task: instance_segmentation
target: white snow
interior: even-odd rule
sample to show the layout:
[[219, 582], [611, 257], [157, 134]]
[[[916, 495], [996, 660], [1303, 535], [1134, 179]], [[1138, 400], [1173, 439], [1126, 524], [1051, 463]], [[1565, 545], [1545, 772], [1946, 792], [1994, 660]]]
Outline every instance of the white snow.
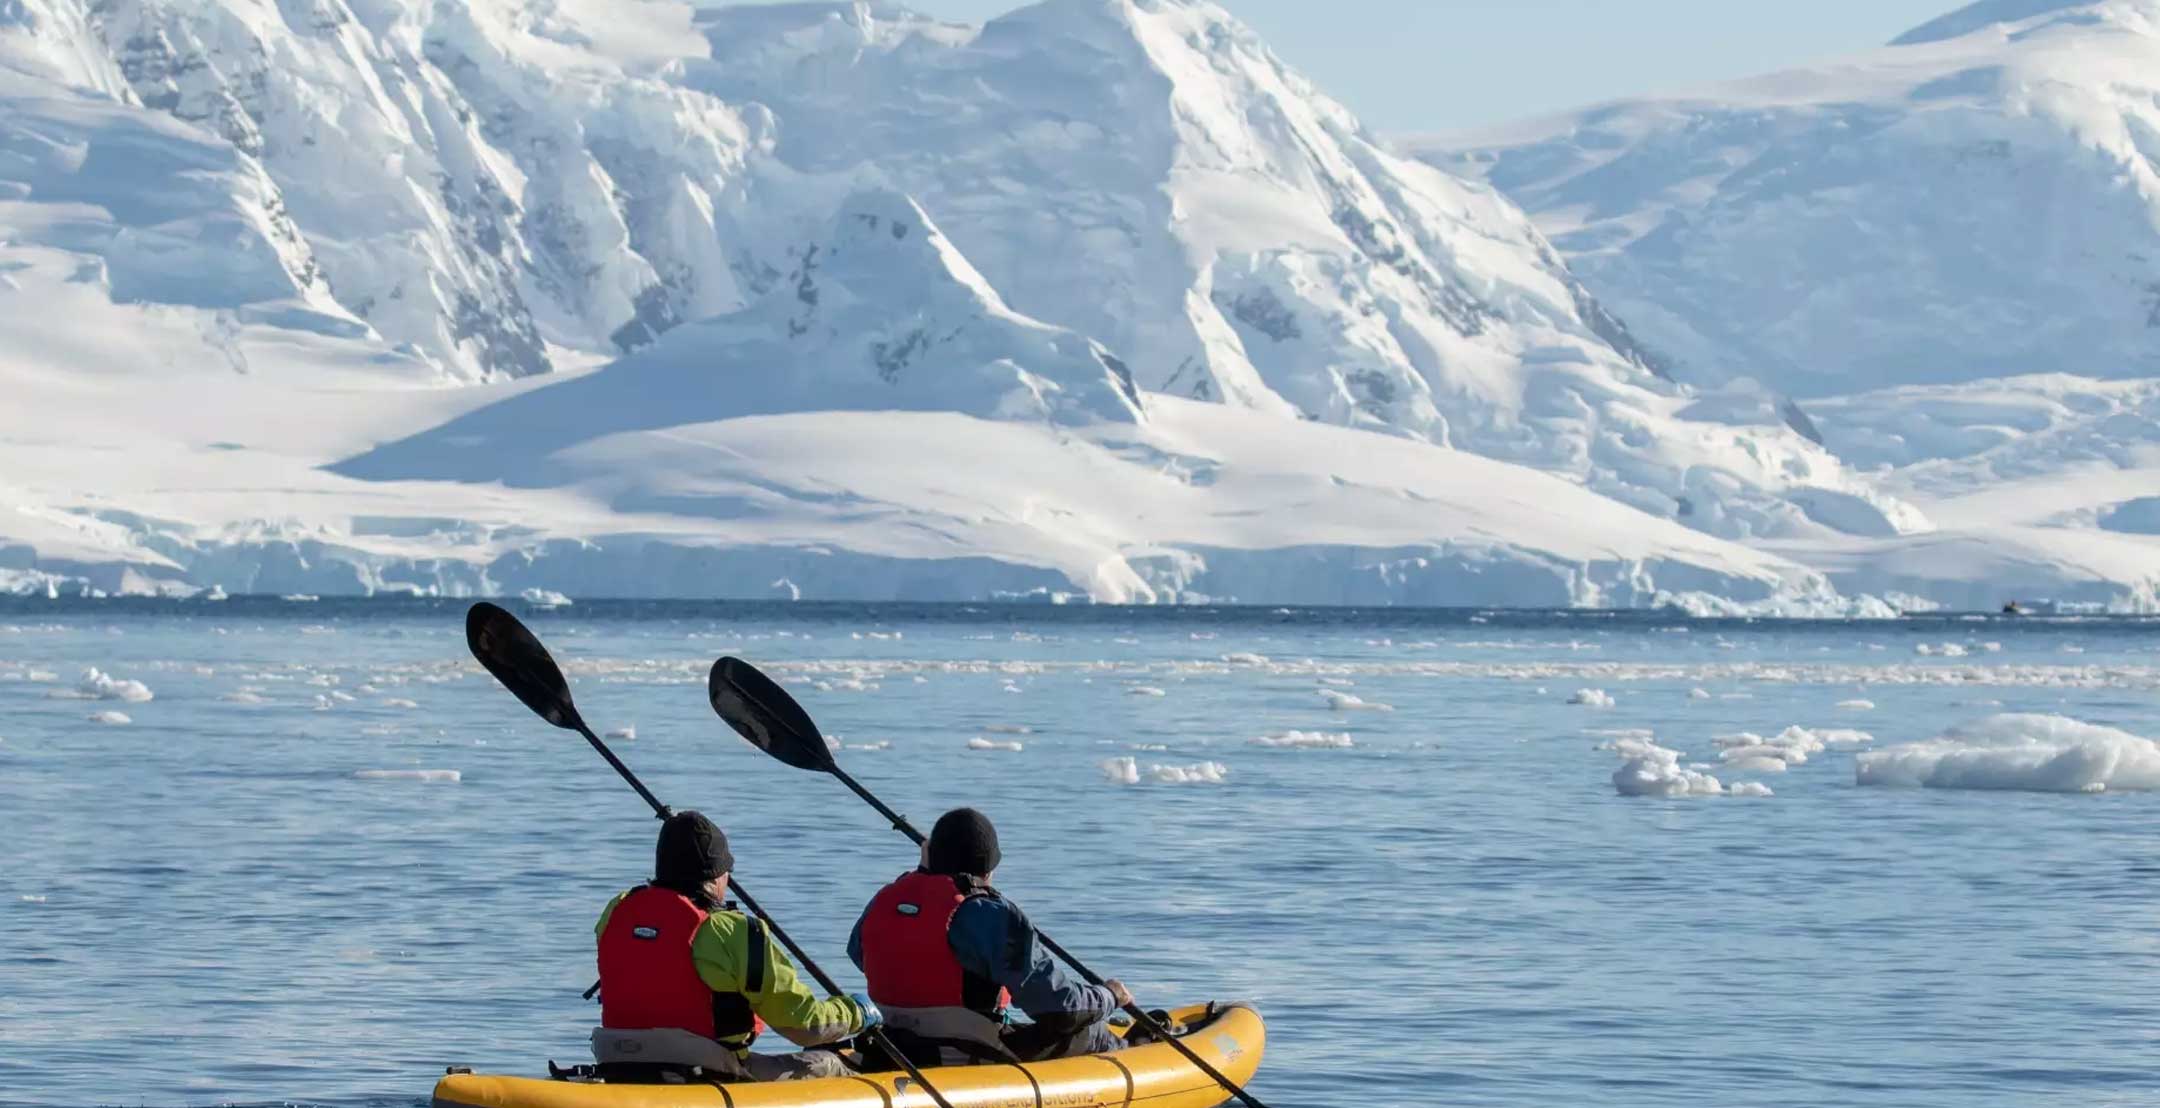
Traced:
[[1837, 702], [1836, 706], [1839, 710], [1858, 711], [1873, 711], [1876, 706], [1873, 701], [1866, 699], [1850, 699]]
[[2143, 612], [2159, 611], [2160, 385], [2154, 381], [2153, 296], [2147, 261], [2160, 247], [2160, 178], [2151, 161], [2160, 114], [2160, 23], [2149, 0], [2035, 0], [1973, 4], [1883, 48], [1792, 70], [1652, 99], [1603, 104], [1486, 135], [1411, 139], [1406, 145], [1435, 167], [1482, 177], [1527, 207], [1585, 282], [1701, 393], [1690, 413], [1721, 421], [1785, 425], [1822, 442], [1870, 491], [1787, 494], [1822, 530], [1767, 533], [1766, 548], [1823, 571], [1846, 593], [1899, 594], [1898, 607], [2059, 611], [2061, 603]]
[[635, 740], [637, 736], [637, 730], [634, 725], [620, 727], [608, 730], [603, 733], [603, 738], [613, 740]]
[[567, 607], [573, 604], [571, 598], [559, 592], [540, 588], [529, 588], [522, 590], [520, 597], [531, 606], [548, 609]]
[[2003, 713], [1952, 729], [1934, 739], [1890, 747], [1858, 755], [1855, 781], [1861, 785], [1898, 785], [1950, 789], [2082, 792], [2160, 789], [2160, 743], [2124, 731], [2056, 715]]
[[1250, 745], [1272, 748], [1312, 749], [1347, 749], [1355, 746], [1351, 735], [1346, 733], [1312, 732], [1292, 730], [1256, 737], [1248, 741]]
[[1728, 790], [1728, 795], [1735, 797], [1770, 797], [1774, 795], [1772, 789], [1766, 784], [1751, 781], [1735, 783]]
[[1615, 698], [1603, 690], [1595, 688], [1582, 688], [1571, 694], [1567, 699], [1567, 704], [1598, 708], [1610, 708], [1616, 705]]
[[89, 714], [87, 718], [90, 722], [107, 725], [126, 725], [132, 722], [131, 717], [125, 713], [114, 710], [104, 710]]
[[1135, 758], [1128, 756], [1108, 759], [1100, 762], [1098, 767], [1108, 781], [1115, 784], [1134, 785], [1139, 784], [1140, 774]]
[[1019, 752], [1023, 750], [1023, 744], [1019, 741], [996, 741], [978, 737], [968, 740], [967, 749], [974, 751], [986, 751]]
[[25, 17], [0, 36], [1, 164], [0, 392], [1, 540], [35, 553], [8, 586], [52, 590], [63, 580], [116, 593], [202, 587], [313, 596], [373, 592], [664, 595], [1185, 600], [1649, 606], [1763, 614], [1872, 612], [1787, 556], [1743, 544], [1799, 528], [1910, 529], [1911, 514], [1787, 426], [1715, 414], [1669, 381], [1508, 200], [1392, 153], [1213, 3], [1053, 0], [975, 31], [872, 5], [705, 8], [383, 2], [340, 24], [331, 50], [304, 19], [263, 19], [252, 0], [107, 4], [97, 20], [58, 18], [72, 0], [16, 0]]
[[363, 780], [383, 780], [431, 783], [456, 783], [462, 780], [461, 771], [453, 769], [368, 769], [354, 772], [353, 778]]

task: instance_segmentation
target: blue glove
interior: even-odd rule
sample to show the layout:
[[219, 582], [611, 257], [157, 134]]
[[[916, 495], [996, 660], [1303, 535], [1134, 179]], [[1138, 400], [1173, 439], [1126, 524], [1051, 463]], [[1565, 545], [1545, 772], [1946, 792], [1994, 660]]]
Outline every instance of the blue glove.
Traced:
[[863, 1023], [858, 1033], [867, 1032], [882, 1025], [884, 1021], [882, 1013], [872, 1000], [865, 993], [850, 993], [849, 998], [857, 1004], [863, 1013]]

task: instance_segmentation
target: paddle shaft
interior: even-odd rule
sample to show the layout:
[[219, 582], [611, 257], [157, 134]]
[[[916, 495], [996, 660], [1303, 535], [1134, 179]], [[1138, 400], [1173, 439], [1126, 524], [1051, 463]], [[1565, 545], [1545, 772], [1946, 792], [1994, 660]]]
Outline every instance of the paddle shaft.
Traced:
[[[841, 994], [840, 988], [730, 874], [729, 891], [749, 910], [764, 921], [767, 929], [828, 994]], [[580, 718], [573, 721], [574, 727], [651, 807], [658, 818], [666, 819], [672, 811], [657, 799], [630, 770]], [[876, 1027], [864, 1033], [885, 1050], [940, 1108], [953, 1108], [949, 1101], [926, 1079], [915, 1065]]]
[[[1168, 1043], [1199, 1069], [1250, 1108], [1267, 1107], [1228, 1077], [1217, 1070], [1164, 1028], [1134, 1001], [1123, 1006], [1136, 1022], [1153, 1032], [1157, 1040]], [[834, 763], [828, 763], [828, 771], [891, 822], [891, 826], [920, 846], [927, 838], [901, 814], [890, 808]], [[1042, 945], [1092, 985], [1102, 987], [1105, 981], [1038, 928], [1034, 935]]]

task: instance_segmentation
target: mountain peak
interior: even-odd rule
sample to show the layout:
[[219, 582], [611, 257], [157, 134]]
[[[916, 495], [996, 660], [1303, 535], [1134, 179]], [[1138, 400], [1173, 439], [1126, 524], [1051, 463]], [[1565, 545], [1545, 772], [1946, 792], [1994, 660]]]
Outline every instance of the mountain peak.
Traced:
[[2072, 18], [2078, 22], [2099, 22], [2101, 17], [2096, 9], [2104, 6], [2092, 0], [1981, 0], [1915, 28], [1893, 40], [1891, 46], [1909, 46], [1951, 40], [1992, 26], [2021, 23], [2051, 14], [2077, 12], [2082, 14]]

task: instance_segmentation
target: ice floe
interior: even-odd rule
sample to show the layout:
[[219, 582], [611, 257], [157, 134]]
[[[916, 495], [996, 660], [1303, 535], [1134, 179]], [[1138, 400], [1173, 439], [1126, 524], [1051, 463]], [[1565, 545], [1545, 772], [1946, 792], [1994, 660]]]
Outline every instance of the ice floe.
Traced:
[[531, 606], [546, 609], [553, 609], [571, 606], [573, 603], [572, 599], [563, 593], [541, 588], [526, 588], [520, 594], [521, 599]]
[[967, 749], [974, 751], [988, 751], [1019, 752], [1023, 750], [1023, 744], [1018, 741], [997, 741], [978, 737], [968, 740]]
[[2128, 732], [2059, 715], [2018, 713], [1997, 715], [1955, 728], [1934, 739], [1863, 753], [1856, 760], [1856, 782], [1860, 785], [1928, 787], [1946, 789], [2087, 792], [2160, 789], [2160, 743]]
[[1203, 762], [1186, 765], [1151, 764], [1143, 771], [1134, 758], [1128, 756], [1109, 759], [1099, 763], [1099, 768], [1107, 780], [1117, 784], [1137, 785], [1143, 780], [1164, 784], [1224, 784], [1230, 769], [1221, 762]]
[[352, 775], [355, 779], [368, 780], [408, 781], [430, 783], [456, 783], [462, 780], [461, 771], [453, 769], [369, 769], [357, 771]]
[[155, 698], [152, 692], [142, 681], [117, 679], [94, 666], [84, 670], [82, 678], [72, 690], [48, 694], [55, 697], [119, 701], [131, 703], [147, 702]]
[[1133, 686], [1126, 689], [1127, 694], [1135, 696], [1162, 697], [1167, 695], [1166, 690], [1160, 687], [1152, 686]]
[[1610, 708], [1616, 705], [1615, 698], [1603, 690], [1596, 688], [1581, 688], [1567, 698], [1567, 704], [1598, 708]]
[[[382, 706], [386, 708], [408, 710], [418, 709], [419, 705], [416, 701], [406, 698], [387, 698], [382, 701]], [[634, 734], [629, 736], [634, 738]]]
[[1869, 711], [1874, 710], [1876, 706], [1873, 701], [1865, 699], [1849, 699], [1837, 703], [1836, 707], [1841, 710], [1860, 711]]
[[634, 725], [610, 729], [604, 733], [603, 738], [613, 740], [636, 740], [638, 731]]
[[132, 719], [126, 713], [114, 710], [104, 710], [91, 713], [86, 717], [90, 722], [106, 725], [124, 725], [132, 723]]
[[266, 698], [256, 691], [250, 690], [239, 690], [222, 694], [219, 699], [225, 702], [247, 705], [257, 705], [267, 703]]
[[1330, 708], [1338, 712], [1361, 711], [1391, 712], [1395, 709], [1389, 704], [1367, 701], [1354, 694], [1342, 692], [1333, 688], [1322, 688], [1318, 690], [1320, 696], [1327, 701]]
[[1249, 741], [1249, 745], [1271, 748], [1314, 749], [1345, 749], [1354, 747], [1352, 736], [1347, 733], [1312, 732], [1293, 730], [1255, 737]]

